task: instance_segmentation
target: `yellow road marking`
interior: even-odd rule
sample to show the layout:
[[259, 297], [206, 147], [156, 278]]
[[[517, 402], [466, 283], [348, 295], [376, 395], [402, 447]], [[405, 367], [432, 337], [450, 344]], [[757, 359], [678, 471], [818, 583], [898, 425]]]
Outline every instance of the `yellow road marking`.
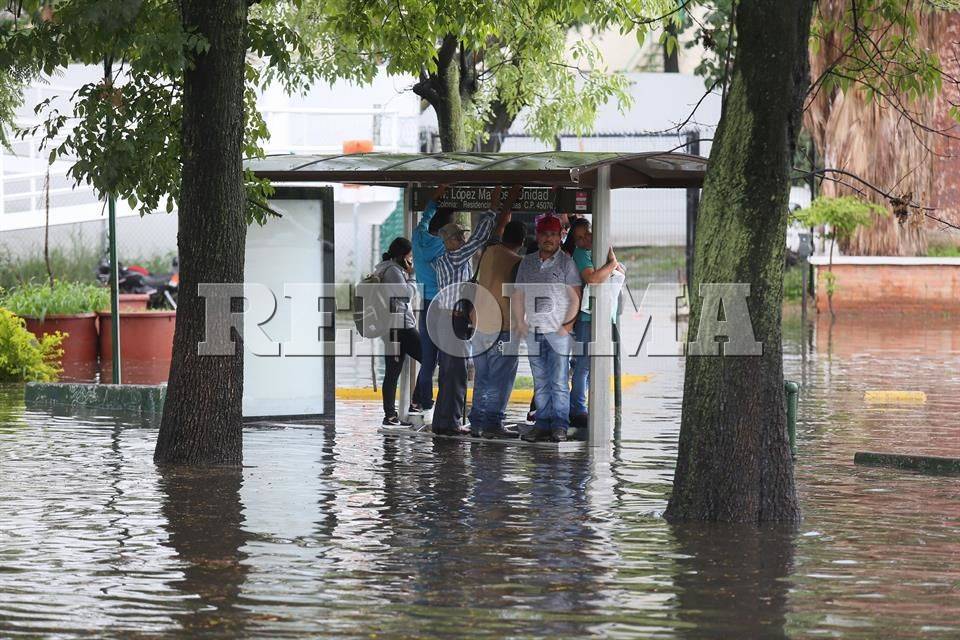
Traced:
[[872, 403], [894, 403], [921, 404], [925, 403], [927, 399], [926, 394], [922, 391], [898, 390], [869, 390], [864, 393], [864, 401]]
[[[352, 400], [375, 401], [381, 398], [380, 390], [375, 391], [370, 387], [338, 387], [335, 394], [337, 399], [346, 400]], [[626, 390], [637, 384], [648, 382], [653, 375], [644, 375], [626, 374], [621, 377], [622, 388]], [[533, 397], [533, 389], [514, 389], [510, 397], [510, 403], [529, 404]], [[467, 395], [468, 401], [472, 401], [472, 389], [468, 389]], [[434, 389], [434, 397], [438, 391]], [[610, 383], [613, 388], [613, 379]]]

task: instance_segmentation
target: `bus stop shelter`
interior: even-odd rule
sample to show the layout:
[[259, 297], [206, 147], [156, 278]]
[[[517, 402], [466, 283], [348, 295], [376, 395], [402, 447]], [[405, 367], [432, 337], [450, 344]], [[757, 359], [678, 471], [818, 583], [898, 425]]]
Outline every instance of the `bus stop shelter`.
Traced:
[[[245, 166], [257, 176], [279, 184], [340, 183], [404, 187], [404, 232], [410, 238], [414, 225], [413, 211], [422, 208], [425, 194], [436, 185], [446, 184], [453, 205], [465, 211], [487, 208], [482, 196], [489, 191], [478, 187], [521, 184], [525, 189], [513, 210], [591, 214], [592, 218], [594, 255], [604, 256], [610, 243], [613, 222], [610, 207], [610, 190], [631, 188], [672, 188], [694, 190], [701, 187], [708, 162], [700, 156], [669, 152], [628, 153], [551, 151], [534, 153], [450, 153], [416, 154], [370, 153], [339, 155], [277, 155], [246, 161]], [[596, 356], [592, 362], [589, 396], [589, 442], [591, 446], [605, 446], [610, 440], [613, 420], [609, 381], [613, 372], [612, 358]], [[611, 323], [593, 322], [593, 343], [607, 344], [613, 341]], [[601, 296], [594, 301], [596, 317], [610, 317], [612, 302]], [[409, 376], [404, 375], [399, 405], [404, 411], [409, 401]]]

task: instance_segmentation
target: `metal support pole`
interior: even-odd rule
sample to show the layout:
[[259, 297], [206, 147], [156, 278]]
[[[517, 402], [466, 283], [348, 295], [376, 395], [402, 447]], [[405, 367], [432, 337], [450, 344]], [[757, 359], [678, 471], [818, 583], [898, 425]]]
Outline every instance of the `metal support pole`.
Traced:
[[617, 435], [622, 424], [622, 373], [621, 348], [619, 328], [615, 324], [612, 328], [612, 334], [614, 345], [614, 358], [613, 365], [614, 387], [614, 428], [615, 439], [617, 439]]
[[116, 232], [116, 203], [114, 194], [108, 194], [109, 238], [110, 270], [111, 304], [111, 335], [112, 357], [112, 384], [121, 384], [120, 324], [119, 307], [118, 269]]
[[[401, 420], [409, 421], [409, 408], [413, 385], [415, 384], [415, 365], [411, 357], [405, 357], [401, 373], [398, 412]], [[411, 238], [413, 230], [413, 221], [411, 214], [412, 185], [407, 185], [402, 194], [403, 207], [402, 212], [404, 238]]]
[[[121, 384], [120, 322], [119, 311], [119, 268], [117, 254], [116, 209], [116, 201], [115, 196], [112, 192], [107, 194], [108, 202], [109, 250], [110, 264], [111, 310], [112, 384]], [[104, 85], [112, 88], [112, 57], [107, 57], [104, 61]], [[107, 142], [112, 136], [112, 118], [108, 113], [106, 123]]]
[[[589, 423], [588, 444], [592, 447], [607, 447], [611, 440], [611, 403], [610, 382], [613, 366], [613, 359], [608, 355], [596, 355], [597, 350], [601, 353], [610, 353], [612, 345], [612, 325], [611, 321], [613, 301], [607, 296], [598, 295], [593, 302], [592, 343], [595, 348], [589, 357], [591, 369], [589, 395]], [[594, 209], [592, 225], [593, 235], [593, 254], [597, 260], [603, 260], [610, 245], [611, 233], [610, 184], [610, 168], [606, 166], [597, 170], [596, 187], [594, 191]]]

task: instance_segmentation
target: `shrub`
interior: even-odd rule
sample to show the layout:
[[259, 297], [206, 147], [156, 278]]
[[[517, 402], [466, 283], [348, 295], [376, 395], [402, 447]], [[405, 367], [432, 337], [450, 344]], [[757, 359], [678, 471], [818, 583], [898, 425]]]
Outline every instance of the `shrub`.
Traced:
[[47, 282], [29, 282], [4, 293], [0, 299], [0, 306], [20, 316], [32, 317], [42, 320], [48, 315], [59, 314], [76, 314], [92, 312], [109, 308], [110, 304], [110, 294], [107, 288], [93, 284], [57, 281], [52, 288]]
[[785, 268], [784, 277], [784, 300], [801, 301], [803, 293], [803, 284], [804, 270], [797, 266]]
[[60, 362], [63, 352], [61, 346], [64, 334], [57, 332], [38, 339], [25, 328], [25, 321], [8, 310], [0, 308], [0, 382], [19, 382], [40, 381], [44, 382], [56, 380], [61, 370]]
[[960, 246], [948, 245], [932, 245], [928, 248], [927, 255], [929, 257], [960, 257]]

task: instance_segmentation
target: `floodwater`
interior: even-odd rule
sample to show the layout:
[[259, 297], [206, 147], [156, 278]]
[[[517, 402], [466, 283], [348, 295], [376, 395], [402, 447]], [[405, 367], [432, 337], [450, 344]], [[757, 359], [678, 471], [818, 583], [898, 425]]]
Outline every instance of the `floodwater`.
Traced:
[[[654, 376], [629, 391], [618, 442], [609, 457], [541, 449], [384, 438], [376, 433], [377, 406], [340, 403], [337, 426], [249, 427], [245, 434], [245, 467], [241, 470], [163, 471], [150, 462], [157, 425], [145, 419], [25, 411], [19, 389], [7, 388], [0, 402], [0, 637], [519, 638], [774, 638], [779, 637], [960, 638], [960, 481], [851, 464], [857, 449], [960, 455], [960, 324], [954, 319], [892, 317], [820, 321], [805, 341], [795, 318], [788, 321], [787, 376], [802, 382], [797, 471], [804, 521], [797, 529], [666, 523], [662, 518], [675, 460], [682, 381], [681, 363], [674, 358], [628, 359], [625, 370]], [[928, 396], [923, 404], [869, 404], [863, 398], [867, 390], [923, 390]]]

